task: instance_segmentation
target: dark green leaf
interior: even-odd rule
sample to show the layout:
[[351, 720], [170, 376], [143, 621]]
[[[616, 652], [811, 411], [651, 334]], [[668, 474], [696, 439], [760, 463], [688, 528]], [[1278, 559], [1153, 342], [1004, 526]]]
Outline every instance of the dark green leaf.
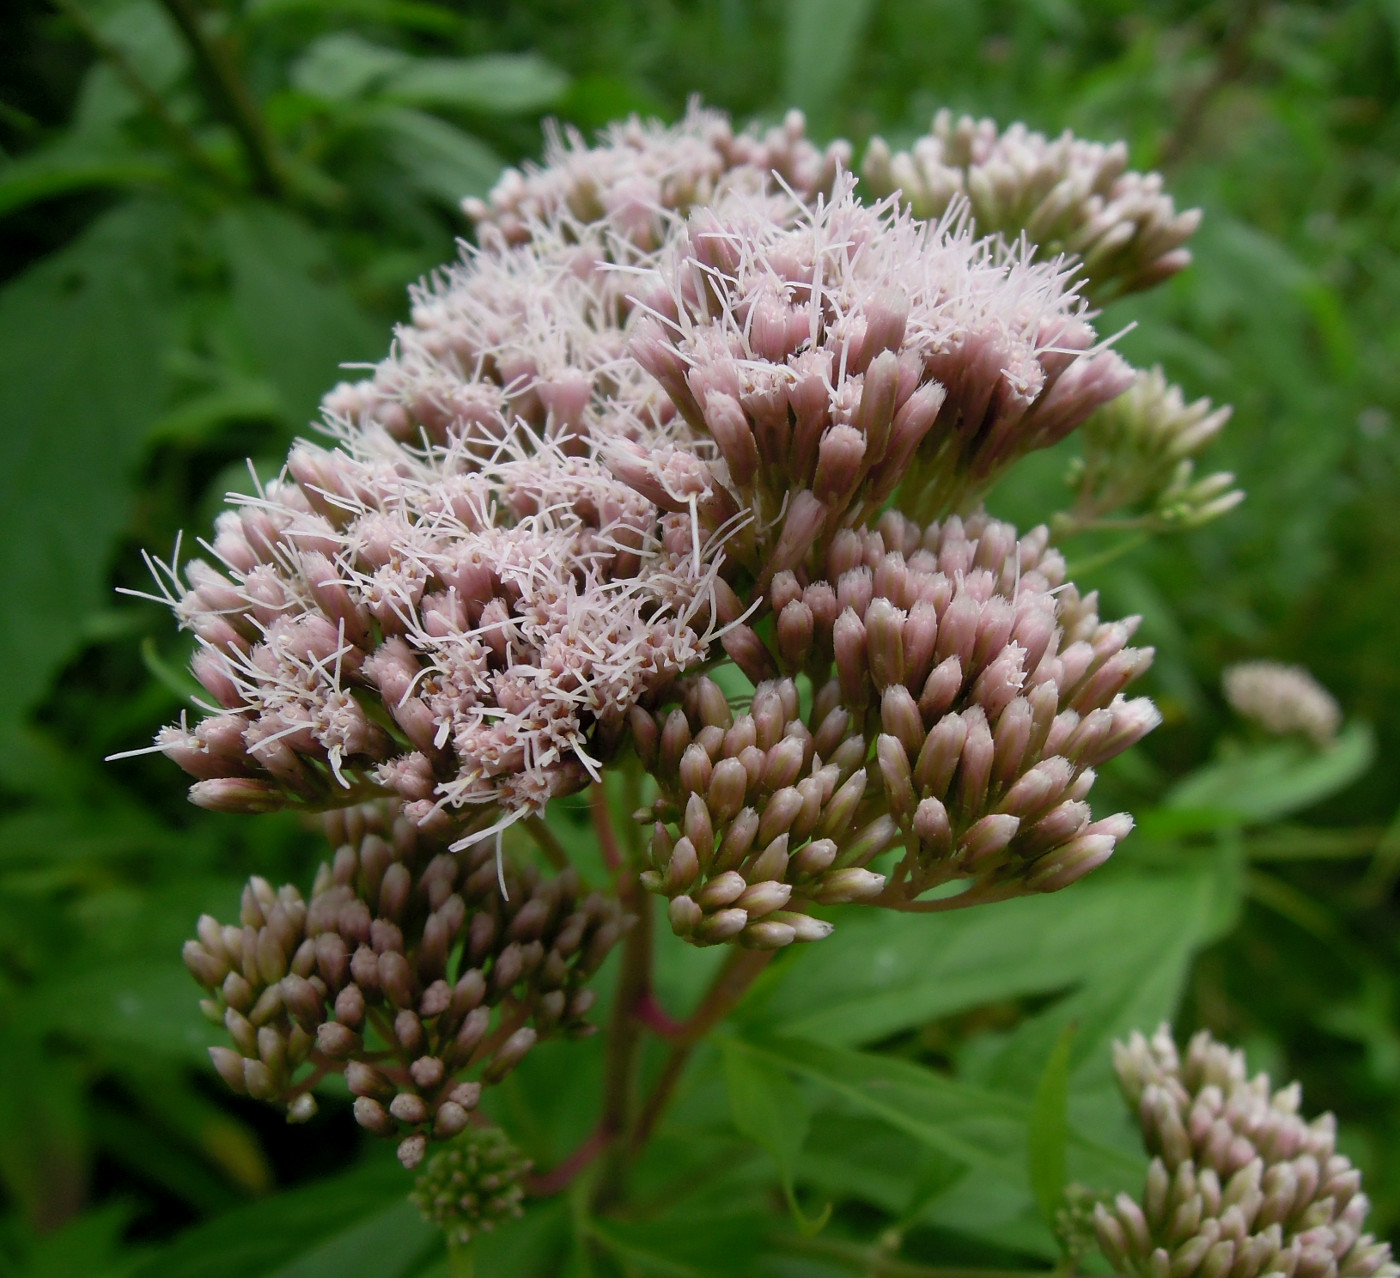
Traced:
[[388, 75], [380, 90], [385, 97], [409, 106], [463, 109], [477, 112], [510, 114], [540, 111], [554, 104], [569, 86], [569, 76], [536, 54], [499, 54], [466, 59], [438, 58], [417, 60]]
[[1375, 736], [1367, 724], [1353, 723], [1330, 746], [1320, 750], [1301, 742], [1284, 742], [1245, 751], [1190, 774], [1173, 788], [1164, 803], [1168, 808], [1205, 810], [1231, 815], [1250, 824], [1267, 823], [1304, 810], [1356, 782], [1369, 769], [1375, 753]]
[[111, 549], [128, 516], [132, 474], [147, 430], [162, 404], [162, 358], [170, 332], [179, 214], [161, 204], [125, 204], [102, 218], [68, 248], [37, 265], [0, 291], [0, 502], [0, 575], [7, 585], [7, 669], [0, 701], [0, 721], [13, 721], [42, 695], [52, 674], [72, 652], [86, 616], [103, 603]]
[[231, 269], [234, 311], [244, 339], [258, 367], [281, 393], [285, 418], [299, 430], [312, 418], [322, 395], [346, 375], [339, 370], [342, 363], [379, 358], [387, 348], [389, 335], [364, 314], [331, 269], [326, 244], [311, 227], [269, 204], [252, 204], [228, 210], [219, 221], [217, 231]]
[[1071, 1023], [1063, 1031], [1053, 1047], [1033, 1096], [1029, 1119], [1028, 1144], [1028, 1168], [1031, 1187], [1042, 1218], [1049, 1227], [1054, 1228], [1056, 1214], [1062, 1202], [1066, 1180], [1066, 1157], [1068, 1141], [1068, 1102], [1070, 1051], [1076, 1027]]
[[[410, 1178], [387, 1151], [376, 1151], [377, 1156], [349, 1173], [302, 1188], [283, 1192], [266, 1200], [236, 1209], [187, 1232], [134, 1270], [133, 1278], [240, 1278], [275, 1274], [346, 1232], [380, 1226], [399, 1240], [402, 1267], [378, 1271], [374, 1278], [400, 1278], [425, 1250], [424, 1225], [403, 1212], [403, 1199], [411, 1186]], [[355, 1278], [369, 1278], [370, 1271], [360, 1270]], [[349, 1275], [338, 1267], [322, 1271]]]
[[772, 1156], [793, 1215], [803, 1233], [814, 1233], [824, 1225], [830, 1213], [830, 1206], [814, 1220], [808, 1220], [801, 1211], [795, 1192], [795, 1166], [807, 1134], [808, 1114], [804, 1098], [782, 1070], [767, 1060], [748, 1051], [741, 1040], [725, 1039], [721, 1046], [726, 1083], [732, 1119], [740, 1133], [759, 1144]]

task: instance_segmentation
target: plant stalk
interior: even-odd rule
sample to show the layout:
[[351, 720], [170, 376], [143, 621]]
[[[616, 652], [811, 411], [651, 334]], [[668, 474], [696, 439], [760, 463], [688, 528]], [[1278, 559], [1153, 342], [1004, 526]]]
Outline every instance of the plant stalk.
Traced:
[[256, 99], [236, 68], [226, 43], [210, 37], [192, 0], [161, 0], [191, 50], [214, 107], [238, 136], [247, 157], [257, 192], [278, 200], [286, 194], [286, 185], [273, 140]]

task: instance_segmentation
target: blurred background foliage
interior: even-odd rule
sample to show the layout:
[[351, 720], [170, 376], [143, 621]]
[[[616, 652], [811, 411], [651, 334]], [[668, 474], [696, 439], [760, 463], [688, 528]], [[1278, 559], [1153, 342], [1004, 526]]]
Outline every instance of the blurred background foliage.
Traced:
[[[1400, 945], [1394, 882], [1400, 872], [1400, 306], [1400, 3], [1140, 0], [597, 0], [494, 4], [429, 0], [9, 0], [0, 10], [0, 551], [8, 640], [0, 704], [0, 1274], [414, 1276], [445, 1272], [439, 1241], [403, 1201], [407, 1177], [367, 1148], [333, 1094], [308, 1132], [221, 1092], [179, 948], [200, 910], [227, 915], [247, 872], [307, 882], [321, 849], [293, 818], [220, 818], [184, 803], [184, 778], [160, 757], [103, 765], [103, 755], [141, 745], [188, 702], [188, 645], [157, 606], [112, 591], [149, 587], [140, 553], [207, 530], [224, 493], [274, 471], [344, 362], [376, 360], [406, 307], [405, 286], [453, 255], [462, 195], [485, 193], [504, 164], [538, 154], [546, 115], [592, 130], [633, 110], [674, 120], [692, 92], [744, 119], [803, 107], [814, 135], [911, 141], [939, 105], [1130, 144], [1134, 167], [1164, 169], [1179, 205], [1206, 209], [1191, 271], [1103, 316], [1127, 356], [1236, 411], [1208, 462], [1237, 471], [1248, 502], [1205, 530], [1151, 543], [1087, 535], [1066, 548], [1111, 615], [1141, 612], [1166, 725], [1103, 780], [1142, 826], [1109, 869], [1067, 894], [957, 916], [848, 918], [830, 941], [784, 956], [695, 1079], [638, 1178], [647, 1188], [628, 1212], [602, 1221], [550, 1202], [493, 1238], [483, 1273], [891, 1273], [872, 1237], [933, 1261], [1035, 1266], [1055, 1255], [1024, 1165], [1043, 1140], [1027, 1102], [1068, 1023], [1069, 1172], [1106, 1188], [1138, 1183], [1142, 1165], [1110, 1086], [1107, 1042], [1165, 1016], [1227, 1036], [1341, 1118], [1344, 1146], [1365, 1169], [1379, 1230], [1400, 1237]], [[1252, 741], [1218, 694], [1222, 667], [1258, 655], [1306, 664], [1340, 698], [1351, 726], [1330, 753]], [[548, 1046], [501, 1089], [496, 1110], [541, 1167], [561, 1157], [592, 1124], [599, 1054]], [[1072, 442], [1031, 459], [992, 499], [997, 513], [1031, 524], [1065, 503]], [[766, 1208], [781, 1179], [832, 1224], [808, 1240]], [[681, 1006], [703, 979], [693, 955], [670, 954], [662, 989]]]

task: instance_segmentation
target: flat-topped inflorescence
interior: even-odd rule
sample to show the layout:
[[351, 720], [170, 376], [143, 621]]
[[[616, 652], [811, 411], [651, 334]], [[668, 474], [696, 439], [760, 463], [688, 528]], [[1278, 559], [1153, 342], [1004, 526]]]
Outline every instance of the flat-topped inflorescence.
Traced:
[[1293, 1278], [1396, 1278], [1400, 1269], [1391, 1259], [1389, 1246], [1362, 1232], [1369, 1207], [1358, 1170], [1335, 1147], [1335, 1122], [1330, 1114], [1308, 1122], [1300, 1116], [1301, 1090], [1296, 1083], [1274, 1091], [1266, 1074], [1248, 1076], [1243, 1053], [1229, 1049], [1201, 1030], [1181, 1058], [1165, 1024], [1148, 1040], [1138, 1033], [1115, 1047], [1115, 1062], [1123, 1094], [1138, 1117], [1152, 1159], [1141, 1203], [1125, 1193], [1095, 1211], [1097, 1239], [1111, 1262], [1122, 1271], [1147, 1278], [1205, 1278], [1241, 1278], [1277, 1274]]
[[1106, 146], [1077, 138], [1068, 130], [1053, 140], [1018, 123], [1000, 132], [992, 120], [954, 115], [946, 109], [937, 113], [930, 130], [907, 151], [894, 152], [881, 138], [872, 139], [861, 165], [862, 186], [875, 198], [897, 192], [920, 218], [939, 218], [956, 200], [967, 199], [979, 234], [1025, 237], [1043, 259], [1069, 254], [1082, 264], [1086, 294], [1101, 303], [1121, 294], [1147, 289], [1185, 268], [1192, 258], [1183, 246], [1200, 223], [1200, 210], [1177, 211], [1158, 173], [1143, 174], [1127, 168], [1127, 147], [1121, 142]]
[[485, 1085], [503, 1078], [544, 1034], [586, 1034], [594, 993], [586, 984], [631, 921], [613, 898], [596, 893], [582, 897], [573, 871], [548, 879], [497, 862], [488, 849], [452, 855], [443, 841], [429, 838], [393, 804], [377, 803], [340, 810], [324, 818], [336, 854], [320, 870], [308, 902], [293, 885], [276, 890], [256, 876], [244, 891], [240, 926], [222, 925], [206, 914], [185, 949], [185, 962], [208, 994], [205, 1012], [228, 1030], [234, 1046], [210, 1049], [216, 1068], [233, 1090], [283, 1105], [294, 1122], [316, 1112], [311, 1088], [325, 1073], [343, 1073], [355, 1098], [354, 1116], [370, 1132], [399, 1139], [399, 1156], [410, 1167], [421, 1160], [428, 1141], [460, 1134]]

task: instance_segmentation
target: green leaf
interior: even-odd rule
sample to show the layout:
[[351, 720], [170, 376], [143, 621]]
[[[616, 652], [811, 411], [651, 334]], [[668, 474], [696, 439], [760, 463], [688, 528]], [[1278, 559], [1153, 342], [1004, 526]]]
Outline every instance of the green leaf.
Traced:
[[332, 271], [327, 246], [319, 234], [303, 222], [269, 204], [250, 204], [225, 211], [215, 229], [225, 251], [232, 276], [233, 309], [242, 337], [258, 368], [280, 392], [286, 419], [298, 429], [311, 420], [323, 394], [342, 378], [341, 363], [379, 358], [388, 346], [388, 335], [363, 313]]
[[339, 102], [360, 97], [384, 81], [395, 71], [412, 62], [411, 57], [400, 50], [373, 44], [352, 32], [336, 32], [317, 39], [292, 68], [290, 75], [292, 85], [300, 91], [328, 101]]
[[63, 1223], [79, 1209], [84, 1195], [88, 1157], [86, 1122], [81, 1084], [71, 1063], [46, 1052], [33, 1028], [20, 1018], [0, 1020], [0, 1113], [0, 1182], [33, 1228], [44, 1231]]
[[764, 1215], [752, 1210], [738, 1213], [698, 1213], [681, 1210], [647, 1221], [626, 1221], [598, 1218], [586, 1222], [587, 1234], [600, 1242], [624, 1262], [627, 1272], [673, 1278], [708, 1278], [712, 1275], [739, 1275], [751, 1272], [767, 1221]]
[[45, 693], [50, 677], [74, 651], [86, 616], [104, 602], [110, 554], [127, 519], [133, 474], [147, 430], [163, 400], [162, 358], [170, 338], [179, 214], [168, 206], [146, 202], [124, 205], [105, 215], [67, 248], [36, 265], [0, 290], [0, 501], [0, 576], [8, 587], [6, 677], [0, 688], [0, 723], [13, 723]]
[[806, 1218], [796, 1198], [794, 1179], [796, 1163], [807, 1134], [808, 1114], [804, 1098], [782, 1069], [746, 1050], [742, 1040], [727, 1038], [721, 1044], [724, 1071], [732, 1119], [739, 1132], [764, 1148], [772, 1157], [777, 1167], [784, 1193], [795, 1221], [803, 1234], [814, 1234], [824, 1226], [830, 1215], [830, 1204], [815, 1220]]
[[0, 216], [33, 203], [80, 190], [103, 187], [134, 188], [168, 186], [172, 179], [171, 167], [158, 155], [113, 153], [112, 147], [69, 146], [65, 145], [34, 152], [0, 165]]
[[379, 90], [385, 98], [410, 106], [461, 109], [484, 113], [514, 114], [541, 111], [554, 104], [569, 87], [569, 76], [536, 54], [498, 54], [466, 59], [438, 58], [415, 60], [388, 76]]
[[1062, 1202], [1066, 1181], [1066, 1158], [1069, 1132], [1068, 1099], [1071, 1048], [1076, 1026], [1072, 1023], [1065, 1027], [1051, 1052], [1032, 1099], [1028, 1132], [1028, 1170], [1032, 1190], [1043, 1220], [1053, 1231], [1057, 1212]]
[[1163, 803], [1167, 808], [1215, 811], [1253, 825], [1268, 823], [1306, 809], [1355, 783], [1369, 769], [1375, 754], [1375, 736], [1368, 724], [1353, 723], [1329, 746], [1320, 750], [1300, 741], [1288, 741], [1244, 751], [1192, 773], [1175, 786]]
[[484, 194], [497, 181], [504, 163], [485, 143], [440, 118], [409, 108], [379, 104], [366, 120], [366, 130], [376, 135], [381, 146], [415, 190], [456, 210], [464, 196]]
[[788, 0], [784, 48], [783, 86], [785, 101], [817, 116], [825, 114], [851, 71], [873, 8], [872, 0]]
[[745, 1049], [756, 1058], [817, 1081], [859, 1109], [967, 1166], [993, 1168], [1011, 1182], [1025, 1185], [1024, 1162], [1020, 1157], [1028, 1111], [1024, 1101], [975, 1088], [900, 1059], [844, 1049], [806, 1040], [784, 1037], [742, 1040]]
[[[385, 1156], [371, 1158], [351, 1172], [302, 1188], [282, 1192], [260, 1202], [240, 1207], [186, 1232], [134, 1270], [132, 1278], [246, 1278], [250, 1275], [281, 1275], [285, 1268], [296, 1274], [293, 1265], [347, 1234], [358, 1234], [357, 1245], [348, 1249], [352, 1258], [360, 1250], [381, 1264], [386, 1254], [402, 1262], [385, 1268], [351, 1268], [345, 1253], [332, 1250], [335, 1264], [303, 1270], [296, 1278], [308, 1278], [311, 1273], [333, 1273], [339, 1278], [399, 1278], [412, 1270], [432, 1238], [423, 1222], [402, 1209], [412, 1181], [387, 1151]], [[386, 1233], [395, 1240], [392, 1246], [369, 1245]]]
[[781, 1033], [828, 1043], [851, 1045], [875, 1041], [944, 1015], [993, 1002], [1065, 989], [1112, 965], [1122, 939], [1171, 908], [1184, 886], [1177, 876], [1117, 873], [1100, 874], [1062, 893], [1011, 900], [995, 907], [931, 916], [901, 915], [880, 911], [846, 912], [830, 938], [793, 956], [777, 974], [771, 994], [758, 1010], [765, 1024]]

